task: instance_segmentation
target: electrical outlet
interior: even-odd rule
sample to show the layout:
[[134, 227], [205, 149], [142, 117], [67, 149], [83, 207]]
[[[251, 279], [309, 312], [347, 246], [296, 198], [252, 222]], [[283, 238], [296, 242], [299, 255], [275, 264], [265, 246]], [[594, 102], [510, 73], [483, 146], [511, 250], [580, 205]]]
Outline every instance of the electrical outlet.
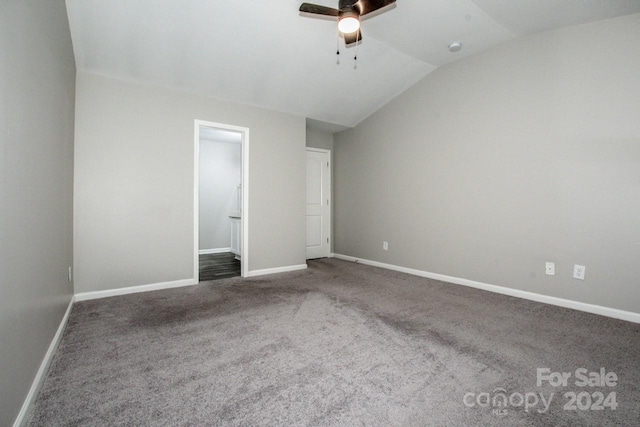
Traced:
[[70, 265], [68, 268], [68, 282], [71, 283], [72, 281], [72, 268]]
[[546, 262], [545, 265], [545, 274], [550, 275], [555, 275], [555, 263], [551, 262]]
[[582, 265], [574, 265], [573, 278], [581, 280], [585, 280], [586, 267]]
[[383, 242], [383, 250], [387, 251], [388, 249], [388, 242], [384, 241]]

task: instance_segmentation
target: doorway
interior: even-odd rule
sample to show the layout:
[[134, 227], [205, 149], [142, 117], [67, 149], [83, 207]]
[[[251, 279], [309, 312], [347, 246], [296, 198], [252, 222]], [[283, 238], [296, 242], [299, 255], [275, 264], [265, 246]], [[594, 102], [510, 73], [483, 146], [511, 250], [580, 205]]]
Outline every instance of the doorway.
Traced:
[[331, 198], [331, 177], [330, 150], [307, 148], [306, 153], [306, 259], [322, 258], [330, 256], [331, 210], [330, 204]]
[[194, 281], [198, 282], [240, 275], [246, 277], [248, 270], [248, 216], [249, 212], [248, 197], [248, 157], [249, 129], [231, 125], [195, 120], [194, 136]]

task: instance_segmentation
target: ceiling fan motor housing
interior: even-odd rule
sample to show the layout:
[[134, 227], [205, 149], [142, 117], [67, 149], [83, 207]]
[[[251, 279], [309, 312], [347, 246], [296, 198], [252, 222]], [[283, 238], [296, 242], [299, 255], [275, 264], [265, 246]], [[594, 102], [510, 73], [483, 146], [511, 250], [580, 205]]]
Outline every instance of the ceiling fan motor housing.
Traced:
[[359, 16], [360, 12], [361, 12], [359, 7], [357, 7], [358, 0], [339, 0], [339, 9], [341, 13], [341, 17], [344, 13], [352, 12], [355, 12], [356, 16]]
[[361, 40], [362, 36], [359, 30], [360, 26], [360, 17], [390, 5], [396, 2], [396, 0], [338, 0], [338, 9], [320, 5], [308, 3], [302, 3], [298, 11], [318, 15], [338, 17], [338, 27], [340, 32], [344, 34], [346, 44], [351, 44]]
[[356, 11], [348, 10], [350, 11], [342, 11], [341, 9], [339, 16], [339, 20], [343, 20], [341, 19], [346, 18], [350, 17], [359, 20], [360, 14]]

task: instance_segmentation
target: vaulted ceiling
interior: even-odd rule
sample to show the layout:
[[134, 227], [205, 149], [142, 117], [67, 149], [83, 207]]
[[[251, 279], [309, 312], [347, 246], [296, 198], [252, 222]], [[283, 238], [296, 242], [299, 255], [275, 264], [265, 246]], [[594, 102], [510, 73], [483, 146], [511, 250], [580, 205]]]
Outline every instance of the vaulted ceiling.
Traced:
[[[352, 127], [438, 67], [519, 37], [547, 30], [640, 12], [640, 0], [399, 0], [393, 5], [364, 17], [362, 21], [363, 42], [357, 46], [357, 61], [353, 59], [356, 47], [345, 48], [343, 40], [339, 39], [340, 55], [336, 55], [338, 37], [335, 20], [311, 17], [298, 12], [299, 0], [66, 0], [77, 70], [94, 72], [119, 78], [172, 87], [204, 95], [301, 115], [330, 130]], [[309, 1], [321, 5], [337, 8], [337, 0]], [[462, 42], [462, 51], [449, 53], [449, 43]]]

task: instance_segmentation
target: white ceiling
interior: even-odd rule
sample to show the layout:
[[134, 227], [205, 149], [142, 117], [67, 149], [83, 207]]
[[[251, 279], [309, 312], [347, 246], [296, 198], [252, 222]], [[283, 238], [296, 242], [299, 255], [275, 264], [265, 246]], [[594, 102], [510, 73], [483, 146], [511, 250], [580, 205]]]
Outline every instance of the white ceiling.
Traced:
[[[640, 0], [402, 0], [380, 12], [372, 13], [362, 20], [363, 42], [357, 47], [357, 67], [354, 67], [355, 46], [347, 49], [341, 39], [339, 61], [336, 54], [337, 34], [334, 20], [304, 16], [298, 12], [300, 0], [66, 0], [77, 70], [95, 72], [115, 77], [161, 85], [308, 117], [310, 125], [332, 131], [354, 126], [439, 66], [527, 34], [639, 12]], [[460, 52], [450, 53], [447, 47], [453, 41], [460, 41], [464, 45]], [[309, 1], [324, 6], [337, 7], [337, 0]]]

